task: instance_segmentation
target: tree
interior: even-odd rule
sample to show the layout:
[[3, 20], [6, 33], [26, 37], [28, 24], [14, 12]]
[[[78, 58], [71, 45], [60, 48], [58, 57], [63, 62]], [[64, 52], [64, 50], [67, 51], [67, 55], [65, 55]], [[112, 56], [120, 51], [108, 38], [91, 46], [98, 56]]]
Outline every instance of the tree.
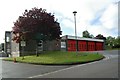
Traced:
[[106, 48], [110, 49], [115, 48], [120, 48], [120, 42], [119, 44], [120, 40], [120, 39], [119, 35], [117, 38], [111, 36], [107, 36], [109, 37], [106, 37], [105, 42]]
[[102, 34], [98, 34], [95, 38], [97, 39], [101, 39], [106, 40], [106, 36], [105, 38]]
[[87, 31], [83, 31], [83, 37], [87, 38], [91, 38], [90, 33], [86, 30]]
[[56, 20], [55, 22], [55, 18], [53, 14], [49, 13], [47, 13], [45, 9], [39, 8], [41, 9], [36, 8], [32, 8], [32, 9], [28, 11], [29, 10], [25, 10], [25, 11], [22, 16], [18, 16], [20, 17], [15, 21], [17, 22], [14, 22], [13, 32], [15, 35], [13, 39], [14, 40], [18, 43], [22, 40], [28, 40], [32, 39], [37, 40], [45, 40], [43, 41], [47, 40], [60, 39], [60, 37], [61, 33], [59, 24]]
[[94, 35], [92, 34], [91, 33], [90, 38], [94, 38]]
[[120, 39], [119, 35], [117, 38], [110, 36], [109, 35], [106, 39], [106, 44], [105, 45], [109, 48], [120, 48], [120, 42], [119, 44], [120, 40]]
[[113, 48], [111, 47], [113, 46], [115, 41], [115, 37], [109, 36], [106, 38], [106, 44], [109, 48]]
[[113, 44], [112, 48], [120, 48], [120, 36], [118, 36], [118, 37], [113, 40], [112, 39]]

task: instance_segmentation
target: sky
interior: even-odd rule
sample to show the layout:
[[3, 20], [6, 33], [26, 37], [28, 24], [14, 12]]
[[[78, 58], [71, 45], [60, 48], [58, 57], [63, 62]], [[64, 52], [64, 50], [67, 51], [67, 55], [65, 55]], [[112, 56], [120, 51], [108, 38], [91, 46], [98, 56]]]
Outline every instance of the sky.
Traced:
[[15, 22], [18, 18], [19, 16], [23, 16], [22, 15], [25, 10], [25, 9], [29, 10], [35, 7], [40, 8], [46, 9], [48, 13], [54, 13], [55, 17], [58, 21], [60, 24], [61, 29], [62, 33], [62, 37], [64, 35], [70, 35], [74, 36], [75, 34], [75, 27], [73, 11], [77, 11], [76, 16], [76, 22], [77, 32], [77, 36], [82, 37], [82, 32], [86, 30], [91, 34], [95, 36], [99, 34], [101, 34], [105, 36], [106, 37], [110, 36], [117, 37], [118, 35], [118, 3], [120, 0], [1, 0], [0, 3], [0, 39], [0, 43], [3, 43], [4, 41], [5, 31], [11, 31], [13, 26], [14, 26], [13, 22]]

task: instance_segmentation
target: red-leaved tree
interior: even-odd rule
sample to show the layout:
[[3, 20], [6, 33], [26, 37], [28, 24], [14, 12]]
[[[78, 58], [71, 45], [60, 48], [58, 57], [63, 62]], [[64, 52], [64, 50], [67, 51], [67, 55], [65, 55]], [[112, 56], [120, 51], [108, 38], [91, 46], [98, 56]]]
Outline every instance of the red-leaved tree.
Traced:
[[37, 40], [47, 40], [60, 39], [61, 32], [59, 24], [56, 20], [55, 22], [55, 18], [53, 14], [49, 13], [47, 13], [45, 9], [39, 8], [41, 9], [35, 8], [30, 9], [32, 10], [25, 10], [25, 11], [22, 16], [18, 16], [20, 17], [15, 21], [17, 22], [14, 22], [13, 32], [15, 36], [14, 36], [13, 40], [17, 42], [18, 43], [22, 40], [28, 40], [32, 39]]

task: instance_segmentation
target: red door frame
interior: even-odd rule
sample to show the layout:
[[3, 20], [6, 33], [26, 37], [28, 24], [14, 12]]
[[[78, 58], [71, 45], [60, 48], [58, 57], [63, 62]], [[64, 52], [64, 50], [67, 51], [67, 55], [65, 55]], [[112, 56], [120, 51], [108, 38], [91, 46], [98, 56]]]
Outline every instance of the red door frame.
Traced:
[[78, 51], [87, 51], [87, 42], [84, 40], [79, 40], [78, 43]]
[[67, 50], [70, 51], [76, 51], [76, 40], [69, 40], [71, 39], [67, 40]]
[[89, 51], [95, 51], [95, 42], [93, 41], [88, 41], [88, 46], [87, 44], [88, 50]]
[[103, 50], [103, 43], [101, 42], [96, 42], [96, 50], [98, 51], [99, 50]]
[[[78, 48], [78, 51], [94, 51], [103, 50], [103, 42], [87, 41], [85, 40], [78, 40], [77, 44]], [[70, 39], [69, 40], [68, 38], [67, 43], [66, 49], [67, 48], [66, 50], [69, 51], [76, 51], [76, 40]]]

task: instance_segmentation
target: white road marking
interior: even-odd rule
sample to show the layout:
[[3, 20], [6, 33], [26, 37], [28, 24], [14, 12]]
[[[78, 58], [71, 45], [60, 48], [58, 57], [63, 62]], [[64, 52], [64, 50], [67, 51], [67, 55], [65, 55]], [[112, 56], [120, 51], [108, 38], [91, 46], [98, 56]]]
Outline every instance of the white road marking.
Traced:
[[107, 56], [104, 56], [106, 57], [102, 60], [107, 60], [111, 57]]
[[[35, 78], [47, 75], [55, 73], [62, 71], [67, 70], [74, 68], [81, 67], [79, 66], [84, 66], [90, 64], [97, 63], [101, 61], [97, 61], [89, 63], [88, 63], [75, 66], [74, 66], [67, 68], [55, 71], [47, 73], [34, 76], [30, 77], [27, 78]], [[111, 58], [108, 56], [107, 55], [105, 59], [102, 60], [107, 60]]]
[[0, 57], [0, 59], [5, 59], [10, 57]]

